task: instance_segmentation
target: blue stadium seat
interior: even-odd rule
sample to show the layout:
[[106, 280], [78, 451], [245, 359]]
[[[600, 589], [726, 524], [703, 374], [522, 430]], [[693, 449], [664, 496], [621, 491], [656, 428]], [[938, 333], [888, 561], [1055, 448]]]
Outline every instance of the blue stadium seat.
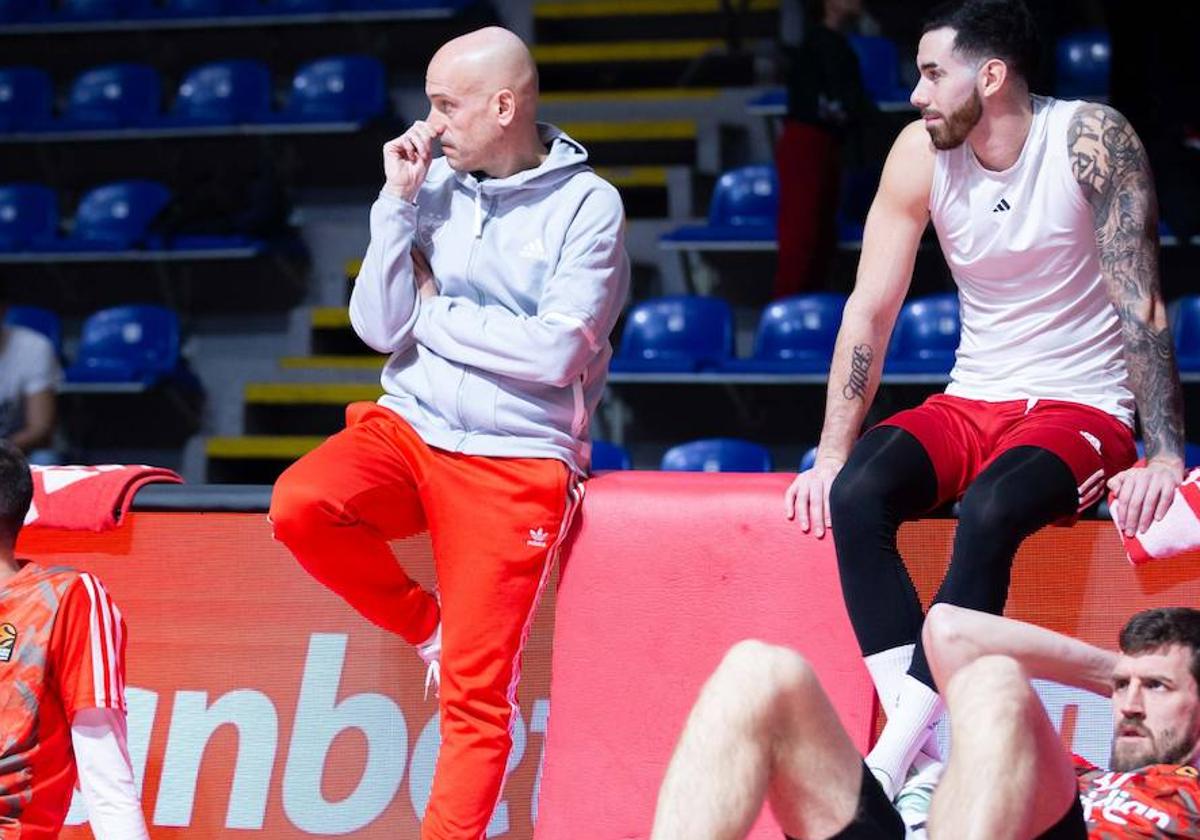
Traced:
[[49, 244], [55, 237], [59, 220], [56, 195], [49, 187], [35, 184], [9, 184], [0, 186], [0, 252], [8, 252], [37, 250]]
[[53, 244], [53, 250], [74, 251], [118, 251], [135, 249], [145, 244], [150, 223], [165, 207], [170, 199], [170, 192], [160, 183], [149, 181], [127, 181], [108, 184], [93, 189], [83, 197], [77, 209], [73, 229], [68, 237]]
[[760, 318], [752, 358], [730, 360], [723, 368], [737, 372], [802, 373], [826, 373], [829, 369], [835, 342], [846, 300], [845, 296], [832, 293], [814, 293], [780, 299], [766, 307]]
[[359, 55], [349, 55], [323, 58], [303, 66], [294, 76], [290, 95], [282, 119], [291, 122], [360, 122], [374, 118], [384, 113], [387, 107], [387, 94], [384, 68], [376, 58]]
[[116, 307], [99, 311], [88, 317], [83, 324], [76, 361], [65, 373], [68, 382], [140, 383], [149, 386], [175, 374], [180, 367], [180, 334], [178, 318], [172, 310], [151, 304]]
[[626, 321], [619, 351], [611, 362], [612, 372], [694, 372], [723, 365], [732, 356], [733, 340], [733, 317], [728, 303], [722, 299], [696, 296], [672, 296], [644, 301], [633, 306]]
[[113, 129], [147, 125], [157, 120], [161, 95], [161, 82], [157, 71], [149, 65], [130, 63], [119, 63], [92, 68], [81, 73], [72, 84], [63, 116], [57, 127], [70, 130]]
[[725, 172], [717, 181], [710, 203], [707, 224], [684, 226], [663, 236], [661, 241], [670, 243], [755, 242], [772, 242], [776, 240], [779, 193], [778, 178], [774, 165], [769, 164], [756, 164], [742, 167]]
[[802, 472], [809, 470], [815, 465], [818, 447], [814, 445], [806, 451], [802, 457], [799, 467], [799, 471]]
[[179, 87], [177, 97], [166, 120], [170, 125], [231, 125], [266, 121], [271, 113], [271, 74], [265, 63], [255, 60], [229, 60], [210, 63], [194, 68], [188, 72]]
[[946, 293], [913, 300], [903, 306], [898, 317], [885, 363], [885, 373], [915, 373], [946, 374], [953, 367], [960, 334], [960, 320], [957, 293]]
[[908, 102], [911, 92], [901, 83], [898, 46], [891, 39], [881, 36], [851, 35], [849, 39], [850, 45], [858, 57], [864, 86], [870, 96], [877, 102]]
[[54, 96], [52, 82], [46, 71], [33, 67], [0, 67], [0, 132], [11, 132], [33, 130], [45, 127], [50, 121]]
[[260, 0], [168, 0], [163, 7], [155, 9], [155, 16], [173, 18], [204, 18], [233, 17], [271, 13], [270, 9]]
[[1171, 328], [1177, 356], [1177, 363], [1180, 371], [1195, 372], [1200, 371], [1200, 295], [1193, 295], [1180, 298], [1170, 304], [1169, 308]]
[[770, 472], [773, 468], [771, 456], [766, 448], [756, 443], [728, 438], [716, 438], [693, 441], [672, 447], [663, 456], [660, 468], [665, 471], [721, 472]]
[[9, 24], [28, 23], [45, 21], [49, 17], [51, 9], [50, 0], [0, 0], [0, 24]]
[[[1196, 467], [1200, 467], [1200, 445], [1186, 441], [1184, 455], [1185, 467], [1189, 469]], [[1139, 439], [1135, 441], [1137, 454], [1139, 458], [1145, 458], [1145, 446], [1143, 440]]]
[[1055, 95], [1060, 98], [1107, 99], [1109, 91], [1111, 48], [1108, 33], [1102, 30], [1075, 32], [1061, 37], [1056, 44], [1056, 76]]
[[392, 10], [449, 12], [455, 14], [477, 3], [477, 0], [346, 0], [347, 9], [369, 11]]
[[122, 20], [143, 16], [150, 9], [150, 4], [144, 0], [63, 0], [53, 13], [54, 20], [61, 21], [84, 22]]
[[622, 446], [606, 441], [592, 440], [591, 467], [592, 471], [605, 470], [628, 470], [632, 468], [632, 459], [628, 450]]
[[49, 339], [58, 354], [62, 354], [62, 327], [60, 318], [55, 312], [41, 307], [33, 306], [9, 306], [5, 314], [5, 324], [20, 326], [36, 331]]
[[278, 14], [307, 14], [326, 13], [338, 10], [342, 4], [337, 0], [270, 0], [269, 5], [272, 12]]

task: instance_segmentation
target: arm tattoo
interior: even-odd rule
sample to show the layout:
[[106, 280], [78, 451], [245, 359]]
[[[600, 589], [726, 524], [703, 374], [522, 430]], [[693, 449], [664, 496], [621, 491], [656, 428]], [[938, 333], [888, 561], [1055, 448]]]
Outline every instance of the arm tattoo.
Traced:
[[1139, 412], [1148, 459], [1160, 453], [1182, 455], [1184, 436], [1181, 391], [1169, 329], [1155, 325], [1153, 314], [1162, 307], [1158, 273], [1157, 207], [1153, 179], [1145, 152], [1133, 128], [1121, 114], [1108, 106], [1085, 104], [1080, 106], [1069, 125], [1068, 140], [1072, 171], [1091, 206], [1101, 269], [1120, 323], [1131, 386]]
[[857, 398], [864, 401], [869, 382], [870, 368], [874, 355], [872, 348], [867, 344], [859, 344], [853, 350], [851, 364], [851, 371], [847, 382], [842, 391], [844, 399], [851, 401]]

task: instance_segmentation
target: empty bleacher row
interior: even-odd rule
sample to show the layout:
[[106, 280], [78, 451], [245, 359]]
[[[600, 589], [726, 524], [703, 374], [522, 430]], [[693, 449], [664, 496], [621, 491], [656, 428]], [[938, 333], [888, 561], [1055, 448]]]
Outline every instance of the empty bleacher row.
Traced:
[[[61, 392], [107, 391], [128, 392], [147, 390], [171, 380], [197, 390], [200, 385], [191, 374], [181, 353], [180, 325], [177, 315], [169, 309], [152, 305], [130, 305], [110, 308], [93, 313], [83, 321], [73, 358], [65, 368]], [[64, 357], [64, 332], [61, 319], [55, 312], [38, 307], [15, 306], [8, 309], [4, 323], [34, 330], [47, 338], [60, 358]]]
[[319, 130], [328, 122], [348, 131], [382, 114], [388, 105], [383, 65], [372, 56], [356, 55], [326, 57], [305, 64], [292, 77], [286, 102], [280, 110], [273, 109], [273, 84], [269, 67], [262, 60], [240, 59], [212, 62], [187, 70], [167, 111], [160, 111], [163, 84], [157, 69], [147, 64], [117, 63], [87, 69], [71, 81], [61, 113], [54, 114], [55, 92], [51, 75], [36, 67], [0, 67], [0, 140], [9, 142], [46, 140], [46, 134], [120, 131], [174, 133], [219, 129], [264, 132], [304, 129]]
[[60, 3], [52, 3], [48, 0], [4, 0], [0, 5], [0, 24], [53, 28], [82, 23], [142, 25], [172, 21], [187, 23], [199, 20], [210, 26], [215, 19], [228, 24], [245, 18], [254, 19], [308, 15], [326, 15], [339, 12], [385, 13], [395, 11], [418, 13], [429, 15], [452, 14], [472, 4], [475, 0], [167, 0], [161, 3], [150, 0], [64, 0]]
[[181, 234], [165, 235], [155, 232], [152, 225], [171, 201], [171, 192], [162, 184], [151, 181], [127, 181], [97, 186], [86, 193], [70, 219], [69, 231], [63, 234], [57, 193], [47, 186], [36, 184], [0, 184], [0, 261], [61, 260], [86, 256], [90, 258], [130, 259], [142, 256], [185, 259], [251, 257], [266, 247], [266, 243], [240, 234]]

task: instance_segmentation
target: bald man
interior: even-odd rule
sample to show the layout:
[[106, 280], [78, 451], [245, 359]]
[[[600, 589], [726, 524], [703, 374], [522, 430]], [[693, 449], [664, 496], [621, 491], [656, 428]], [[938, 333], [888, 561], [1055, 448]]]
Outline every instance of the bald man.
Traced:
[[[275, 533], [309, 572], [368, 619], [413, 643], [429, 667], [426, 689], [440, 680], [441, 748], [421, 838], [481, 839], [500, 793], [509, 751], [521, 652], [539, 594], [574, 513], [590, 463], [589, 419], [601, 396], [611, 351], [609, 336], [628, 290], [629, 270], [623, 242], [623, 208], [617, 191], [590, 170], [586, 149], [555, 127], [535, 122], [538, 88], [536, 67], [525, 45], [506, 29], [486, 28], [448, 42], [432, 58], [425, 77], [430, 113], [383, 147], [384, 185], [370, 212], [371, 238], [350, 303], [351, 324], [364, 343], [390, 356], [382, 374], [383, 398], [347, 407], [347, 427], [289, 468], [276, 484], [270, 511]], [[428, 528], [433, 539], [438, 594], [422, 589], [401, 570], [387, 542]]]

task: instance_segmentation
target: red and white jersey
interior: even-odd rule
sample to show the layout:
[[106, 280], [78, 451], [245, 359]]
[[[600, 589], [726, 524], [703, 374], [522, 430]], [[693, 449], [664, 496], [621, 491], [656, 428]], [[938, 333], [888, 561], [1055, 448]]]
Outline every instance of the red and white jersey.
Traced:
[[1131, 772], [1119, 773], [1094, 766], [1076, 755], [1074, 761], [1079, 784], [1081, 802], [1090, 840], [1132, 840], [1136, 838], [1200, 838], [1200, 775], [1195, 767], [1184, 765], [1154, 765]]
[[63, 567], [47, 568], [28, 562], [0, 590], [0, 840], [34, 840], [57, 837], [68, 810], [76, 776], [70, 727], [75, 712], [89, 708], [125, 709], [124, 688], [125, 627], [121, 614], [100, 582], [90, 574]]
[[1069, 159], [1068, 127], [1080, 103], [1032, 96], [1033, 120], [1018, 160], [1007, 171], [989, 171], [980, 164], [969, 144], [936, 153], [929, 212], [945, 257], [959, 291], [962, 335], [947, 394], [986, 401], [1050, 399], [1081, 403], [1105, 411], [1132, 427], [1134, 399], [1128, 386], [1123, 344], [1116, 314], [1102, 276], [1091, 207], [1075, 179]]

